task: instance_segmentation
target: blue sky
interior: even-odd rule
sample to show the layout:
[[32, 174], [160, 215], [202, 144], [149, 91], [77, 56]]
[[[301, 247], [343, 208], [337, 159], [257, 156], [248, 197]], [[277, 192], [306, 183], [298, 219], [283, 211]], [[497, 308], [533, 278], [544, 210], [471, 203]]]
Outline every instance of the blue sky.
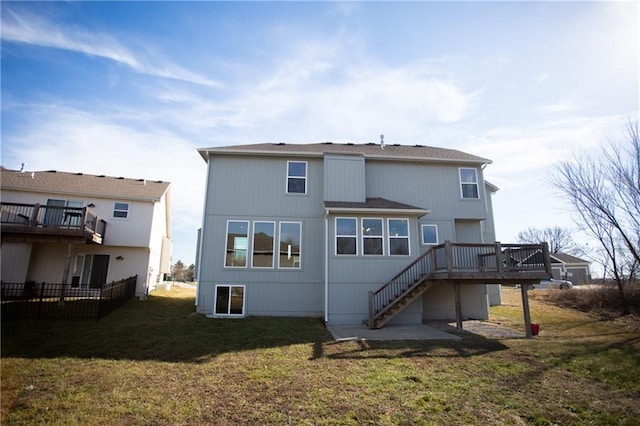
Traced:
[[498, 240], [510, 243], [526, 227], [573, 226], [566, 202], [544, 182], [556, 163], [577, 150], [592, 151], [620, 136], [627, 118], [637, 119], [640, 101], [639, 74], [639, 3], [525, 2], [2, 2], [2, 166], [18, 169], [24, 161], [28, 170], [57, 170], [172, 181], [173, 261], [194, 262], [196, 233], [201, 221], [206, 166], [195, 150], [200, 147], [269, 142], [377, 142], [383, 133], [387, 143], [422, 144], [458, 149], [492, 159], [484, 176], [502, 189], [493, 197]]

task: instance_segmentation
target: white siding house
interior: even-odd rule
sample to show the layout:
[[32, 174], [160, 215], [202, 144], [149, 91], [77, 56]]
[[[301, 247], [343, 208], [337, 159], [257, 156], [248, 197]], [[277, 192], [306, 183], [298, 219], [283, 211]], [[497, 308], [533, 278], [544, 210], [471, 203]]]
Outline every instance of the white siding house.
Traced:
[[69, 284], [73, 287], [95, 286], [137, 275], [136, 296], [144, 297], [155, 288], [164, 273], [170, 273], [171, 240], [170, 217], [170, 183], [166, 182], [55, 171], [23, 172], [1, 168], [2, 221], [2, 281], [17, 283], [31, 281]]

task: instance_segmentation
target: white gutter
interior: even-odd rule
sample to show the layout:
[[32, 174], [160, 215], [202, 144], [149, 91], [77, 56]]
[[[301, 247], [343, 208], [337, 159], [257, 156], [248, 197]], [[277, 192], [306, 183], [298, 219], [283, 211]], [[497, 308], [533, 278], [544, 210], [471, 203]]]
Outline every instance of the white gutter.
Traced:
[[324, 219], [325, 231], [324, 252], [324, 256], [325, 260], [324, 265], [324, 317], [325, 325], [328, 321], [328, 307], [329, 303], [328, 298], [329, 294], [328, 287], [329, 261], [329, 228], [328, 230], [329, 222], [328, 218], [329, 216], [329, 210], [325, 210]]

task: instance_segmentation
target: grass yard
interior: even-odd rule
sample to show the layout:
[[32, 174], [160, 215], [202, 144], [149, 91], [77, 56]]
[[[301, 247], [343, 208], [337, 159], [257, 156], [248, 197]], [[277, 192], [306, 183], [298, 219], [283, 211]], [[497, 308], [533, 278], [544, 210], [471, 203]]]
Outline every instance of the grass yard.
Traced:
[[[146, 302], [133, 300], [98, 322], [2, 323], [2, 425], [64, 424], [145, 425], [228, 425], [271, 424], [326, 425], [467, 424], [471, 425], [640, 424], [640, 332], [636, 322], [625, 318], [607, 320], [551, 304], [540, 291], [531, 292], [532, 320], [542, 325], [540, 335], [534, 339], [491, 340], [463, 332], [461, 341], [391, 342], [333, 342], [320, 319], [251, 318], [243, 320], [216, 320], [193, 314], [193, 290], [155, 291]], [[503, 289], [503, 305], [492, 309], [491, 321], [522, 331], [522, 313], [518, 289]]]

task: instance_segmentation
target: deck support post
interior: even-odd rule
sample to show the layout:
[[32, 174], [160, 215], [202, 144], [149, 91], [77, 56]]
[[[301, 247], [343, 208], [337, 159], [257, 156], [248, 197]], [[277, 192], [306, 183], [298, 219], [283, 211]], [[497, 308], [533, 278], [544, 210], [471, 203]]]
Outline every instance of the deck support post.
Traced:
[[456, 324], [457, 331], [463, 330], [462, 313], [461, 302], [460, 289], [460, 285], [457, 281], [453, 286], [454, 287], [455, 301]]
[[65, 261], [65, 265], [63, 273], [61, 291], [59, 300], [59, 304], [63, 304], [64, 302], [66, 287], [70, 270], [73, 250], [72, 251], [73, 245], [70, 241], [67, 245], [67, 251]]
[[528, 290], [529, 284], [521, 284], [520, 286], [521, 290], [523, 310], [525, 326], [526, 338], [532, 338], [531, 322], [529, 305], [528, 296]]

